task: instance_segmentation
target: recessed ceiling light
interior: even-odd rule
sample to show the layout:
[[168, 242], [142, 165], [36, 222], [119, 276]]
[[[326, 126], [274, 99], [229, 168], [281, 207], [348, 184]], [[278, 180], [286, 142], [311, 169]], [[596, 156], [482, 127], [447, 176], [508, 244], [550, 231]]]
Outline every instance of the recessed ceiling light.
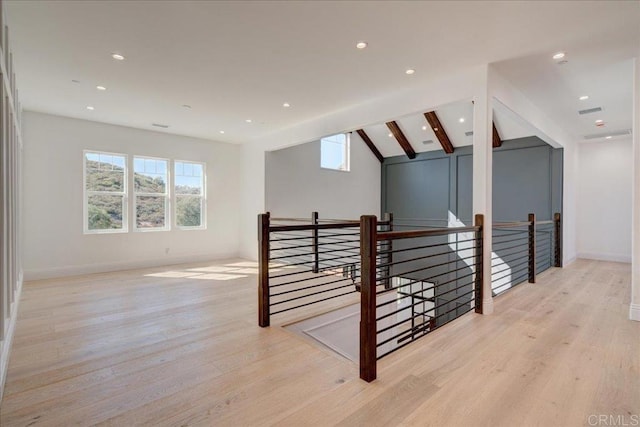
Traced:
[[290, 107], [290, 104], [286, 102], [284, 104], [283, 102], [283, 107], [286, 108]]
[[584, 100], [588, 100], [589, 98], [589, 96], [587, 95], [582, 95], [584, 96], [580, 96], [579, 99], [579, 100], [583, 101]]
[[95, 89], [102, 91], [106, 91], [107, 88], [103, 86], [99, 85], [95, 87], [97, 88]]
[[553, 59], [557, 60], [562, 59], [565, 57], [565, 53], [563, 52], [559, 52], [553, 55]]
[[427, 126], [425, 124], [423, 127], [422, 125], [422, 130], [427, 130]]
[[245, 122], [248, 123], [252, 123], [252, 119], [246, 119]]
[[413, 69], [408, 69], [404, 72], [408, 75], [411, 75], [415, 73], [415, 70]]
[[219, 132], [220, 134], [224, 134], [226, 132], [224, 130], [220, 130]]
[[601, 119], [597, 119], [599, 120], [595, 120], [595, 122], [596, 124], [603, 123], [603, 120]]
[[356, 47], [358, 49], [365, 49], [368, 45], [368, 43], [364, 41], [359, 41], [361, 42], [357, 42]]
[[87, 106], [86, 109], [92, 111], [95, 109], [93, 106]]
[[612, 136], [606, 136], [605, 139], [612, 139]]
[[117, 53], [114, 53], [111, 55], [113, 59], [120, 61], [124, 60], [126, 58], [122, 55]]
[[465, 122], [465, 118], [464, 117], [460, 117], [462, 118], [459, 118], [459, 123], [463, 123]]
[[393, 135], [394, 134], [390, 133], [388, 135], [389, 138], [393, 137]]

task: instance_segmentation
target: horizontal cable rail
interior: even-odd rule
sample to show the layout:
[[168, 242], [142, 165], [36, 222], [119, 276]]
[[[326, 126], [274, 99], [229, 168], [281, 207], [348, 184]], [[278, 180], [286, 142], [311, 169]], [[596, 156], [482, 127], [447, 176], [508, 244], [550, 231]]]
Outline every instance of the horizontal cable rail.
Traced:
[[491, 258], [492, 268], [492, 295], [498, 295], [526, 281], [534, 283], [537, 275], [553, 266], [561, 266], [560, 235], [560, 213], [554, 215], [554, 220], [537, 221], [534, 214], [529, 214], [528, 221], [518, 221], [494, 223], [492, 227], [492, 254]]
[[[356, 220], [330, 219], [320, 219], [317, 212], [313, 212], [310, 218], [273, 218], [268, 214], [259, 215], [260, 266], [259, 287], [259, 326], [269, 326], [271, 316], [334, 300], [343, 299], [355, 303], [354, 294], [358, 292], [360, 284], [360, 222]], [[391, 229], [392, 215], [387, 220], [380, 223], [380, 229]], [[385, 249], [384, 243], [379, 248]]]
[[[472, 310], [481, 312], [482, 274], [482, 215], [477, 215], [475, 226], [447, 228], [394, 231], [379, 231], [376, 216], [361, 216], [361, 264], [360, 377], [369, 382], [376, 378], [377, 361], [449, 322]], [[382, 244], [388, 248], [378, 252]]]
[[259, 326], [268, 326], [272, 315], [291, 312], [319, 304], [316, 311], [360, 301], [360, 377], [368, 382], [376, 379], [377, 361], [471, 311], [482, 313], [483, 276], [492, 279], [485, 291], [498, 295], [525, 281], [535, 283], [536, 275], [553, 266], [560, 267], [562, 256], [561, 240], [562, 234], [561, 215], [555, 213], [553, 220], [537, 221], [534, 214], [530, 214], [527, 221], [513, 221], [496, 223], [491, 225], [492, 253], [482, 254], [485, 231], [482, 215], [476, 215], [473, 226], [447, 227], [453, 224], [463, 224], [458, 220], [406, 218], [393, 220], [393, 214], [387, 214], [384, 221], [378, 221], [375, 216], [362, 216], [360, 220], [320, 219], [315, 211], [310, 218], [271, 218], [268, 213], [259, 215]]

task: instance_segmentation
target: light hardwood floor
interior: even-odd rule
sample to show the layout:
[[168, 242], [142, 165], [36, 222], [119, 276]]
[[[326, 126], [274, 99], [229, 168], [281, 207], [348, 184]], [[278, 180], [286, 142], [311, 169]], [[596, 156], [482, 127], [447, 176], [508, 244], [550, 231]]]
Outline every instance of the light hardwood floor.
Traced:
[[553, 269], [539, 276], [537, 284], [523, 284], [496, 299], [494, 315], [482, 316], [470, 313], [379, 362], [378, 379], [370, 385], [358, 379], [358, 366], [277, 326], [264, 329], [257, 327], [255, 269], [252, 264], [233, 261], [122, 272], [25, 283], [0, 416], [1, 426], [139, 425], [292, 426], [310, 425], [373, 426], [569, 426], [590, 425], [590, 415], [622, 415], [629, 421], [640, 412], [640, 323], [627, 320], [631, 266], [624, 264], [580, 260], [565, 269]]

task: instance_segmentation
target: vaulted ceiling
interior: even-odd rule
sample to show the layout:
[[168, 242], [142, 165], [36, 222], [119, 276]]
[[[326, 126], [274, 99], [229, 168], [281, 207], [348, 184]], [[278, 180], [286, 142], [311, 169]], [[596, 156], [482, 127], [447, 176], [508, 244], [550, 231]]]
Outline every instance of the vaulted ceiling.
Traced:
[[[578, 95], [593, 87], [593, 105], [605, 104], [606, 120], [614, 128], [626, 128], [630, 119], [628, 59], [637, 54], [640, 37], [640, 1], [483, 2], [479, 1], [382, 2], [350, 1], [333, 2], [245, 1], [194, 2], [190, 1], [5, 1], [14, 49], [14, 61], [24, 109], [235, 143], [250, 141], [301, 122], [321, 120], [330, 113], [407, 90], [416, 90], [436, 77], [480, 64], [496, 63], [501, 72], [575, 135], [585, 134], [592, 125], [575, 117]], [[455, 120], [468, 113], [470, 105], [445, 106], [438, 110], [455, 146], [469, 140]], [[410, 124], [425, 117], [400, 118], [400, 124], [418, 151], [433, 149], [423, 141], [435, 138]], [[567, 51], [569, 62], [561, 68], [549, 60], [552, 53], [560, 50]], [[387, 138], [388, 130], [372, 129], [367, 129], [377, 140]], [[380, 149], [385, 155], [397, 152], [399, 148], [381, 143]], [[508, 139], [511, 132], [497, 117], [497, 124]], [[111, 59], [113, 52], [126, 56], [124, 62]], [[356, 41], [367, 41], [367, 49], [356, 49]], [[153, 127], [152, 123], [169, 125], [165, 130]], [[107, 91], [96, 91], [97, 84], [107, 87]]]
[[[454, 148], [472, 145], [473, 141], [473, 106], [471, 102], [457, 102], [438, 108], [435, 112], [444, 130], [448, 136]], [[443, 148], [429, 123], [425, 118], [424, 114], [417, 113], [395, 120], [416, 153], [429, 151], [442, 150]], [[390, 157], [406, 154], [384, 122], [364, 127], [363, 130], [384, 157]], [[534, 129], [521, 123], [497, 109], [494, 113], [494, 122], [502, 140], [516, 139], [534, 135]], [[360, 138], [357, 133], [352, 133], [351, 139], [359, 142]]]

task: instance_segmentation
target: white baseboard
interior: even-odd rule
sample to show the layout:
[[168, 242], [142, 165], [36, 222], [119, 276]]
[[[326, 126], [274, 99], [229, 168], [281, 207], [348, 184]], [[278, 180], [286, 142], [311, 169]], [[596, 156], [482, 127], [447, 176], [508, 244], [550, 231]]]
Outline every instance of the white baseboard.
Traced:
[[577, 257], [575, 256], [572, 257], [567, 259], [563, 261], [563, 268], [566, 267], [567, 267], [572, 264], [572, 263], [576, 261]]
[[596, 260], [616, 262], [627, 263], [631, 263], [631, 255], [621, 254], [596, 253], [596, 252], [581, 252], [577, 254], [577, 258]]
[[13, 338], [16, 326], [18, 309], [22, 290], [23, 279], [23, 273], [21, 272], [19, 276], [14, 302], [10, 305], [10, 315], [5, 332], [4, 338], [0, 343], [0, 402], [2, 401], [4, 386], [7, 374], [10, 352]]
[[493, 313], [494, 311], [494, 303], [493, 298], [484, 298], [482, 302], [482, 309], [483, 315], [489, 315]]
[[110, 272], [144, 268], [164, 266], [187, 263], [206, 262], [205, 261], [239, 258], [237, 253], [216, 253], [212, 254], [198, 254], [174, 256], [170, 258], [137, 260], [133, 261], [123, 261], [119, 262], [56, 267], [41, 269], [28, 269], [24, 271], [24, 275], [25, 281], [39, 280], [79, 275]]
[[630, 320], [639, 321], [640, 321], [640, 304], [637, 304], [631, 303], [630, 306], [629, 316]]

